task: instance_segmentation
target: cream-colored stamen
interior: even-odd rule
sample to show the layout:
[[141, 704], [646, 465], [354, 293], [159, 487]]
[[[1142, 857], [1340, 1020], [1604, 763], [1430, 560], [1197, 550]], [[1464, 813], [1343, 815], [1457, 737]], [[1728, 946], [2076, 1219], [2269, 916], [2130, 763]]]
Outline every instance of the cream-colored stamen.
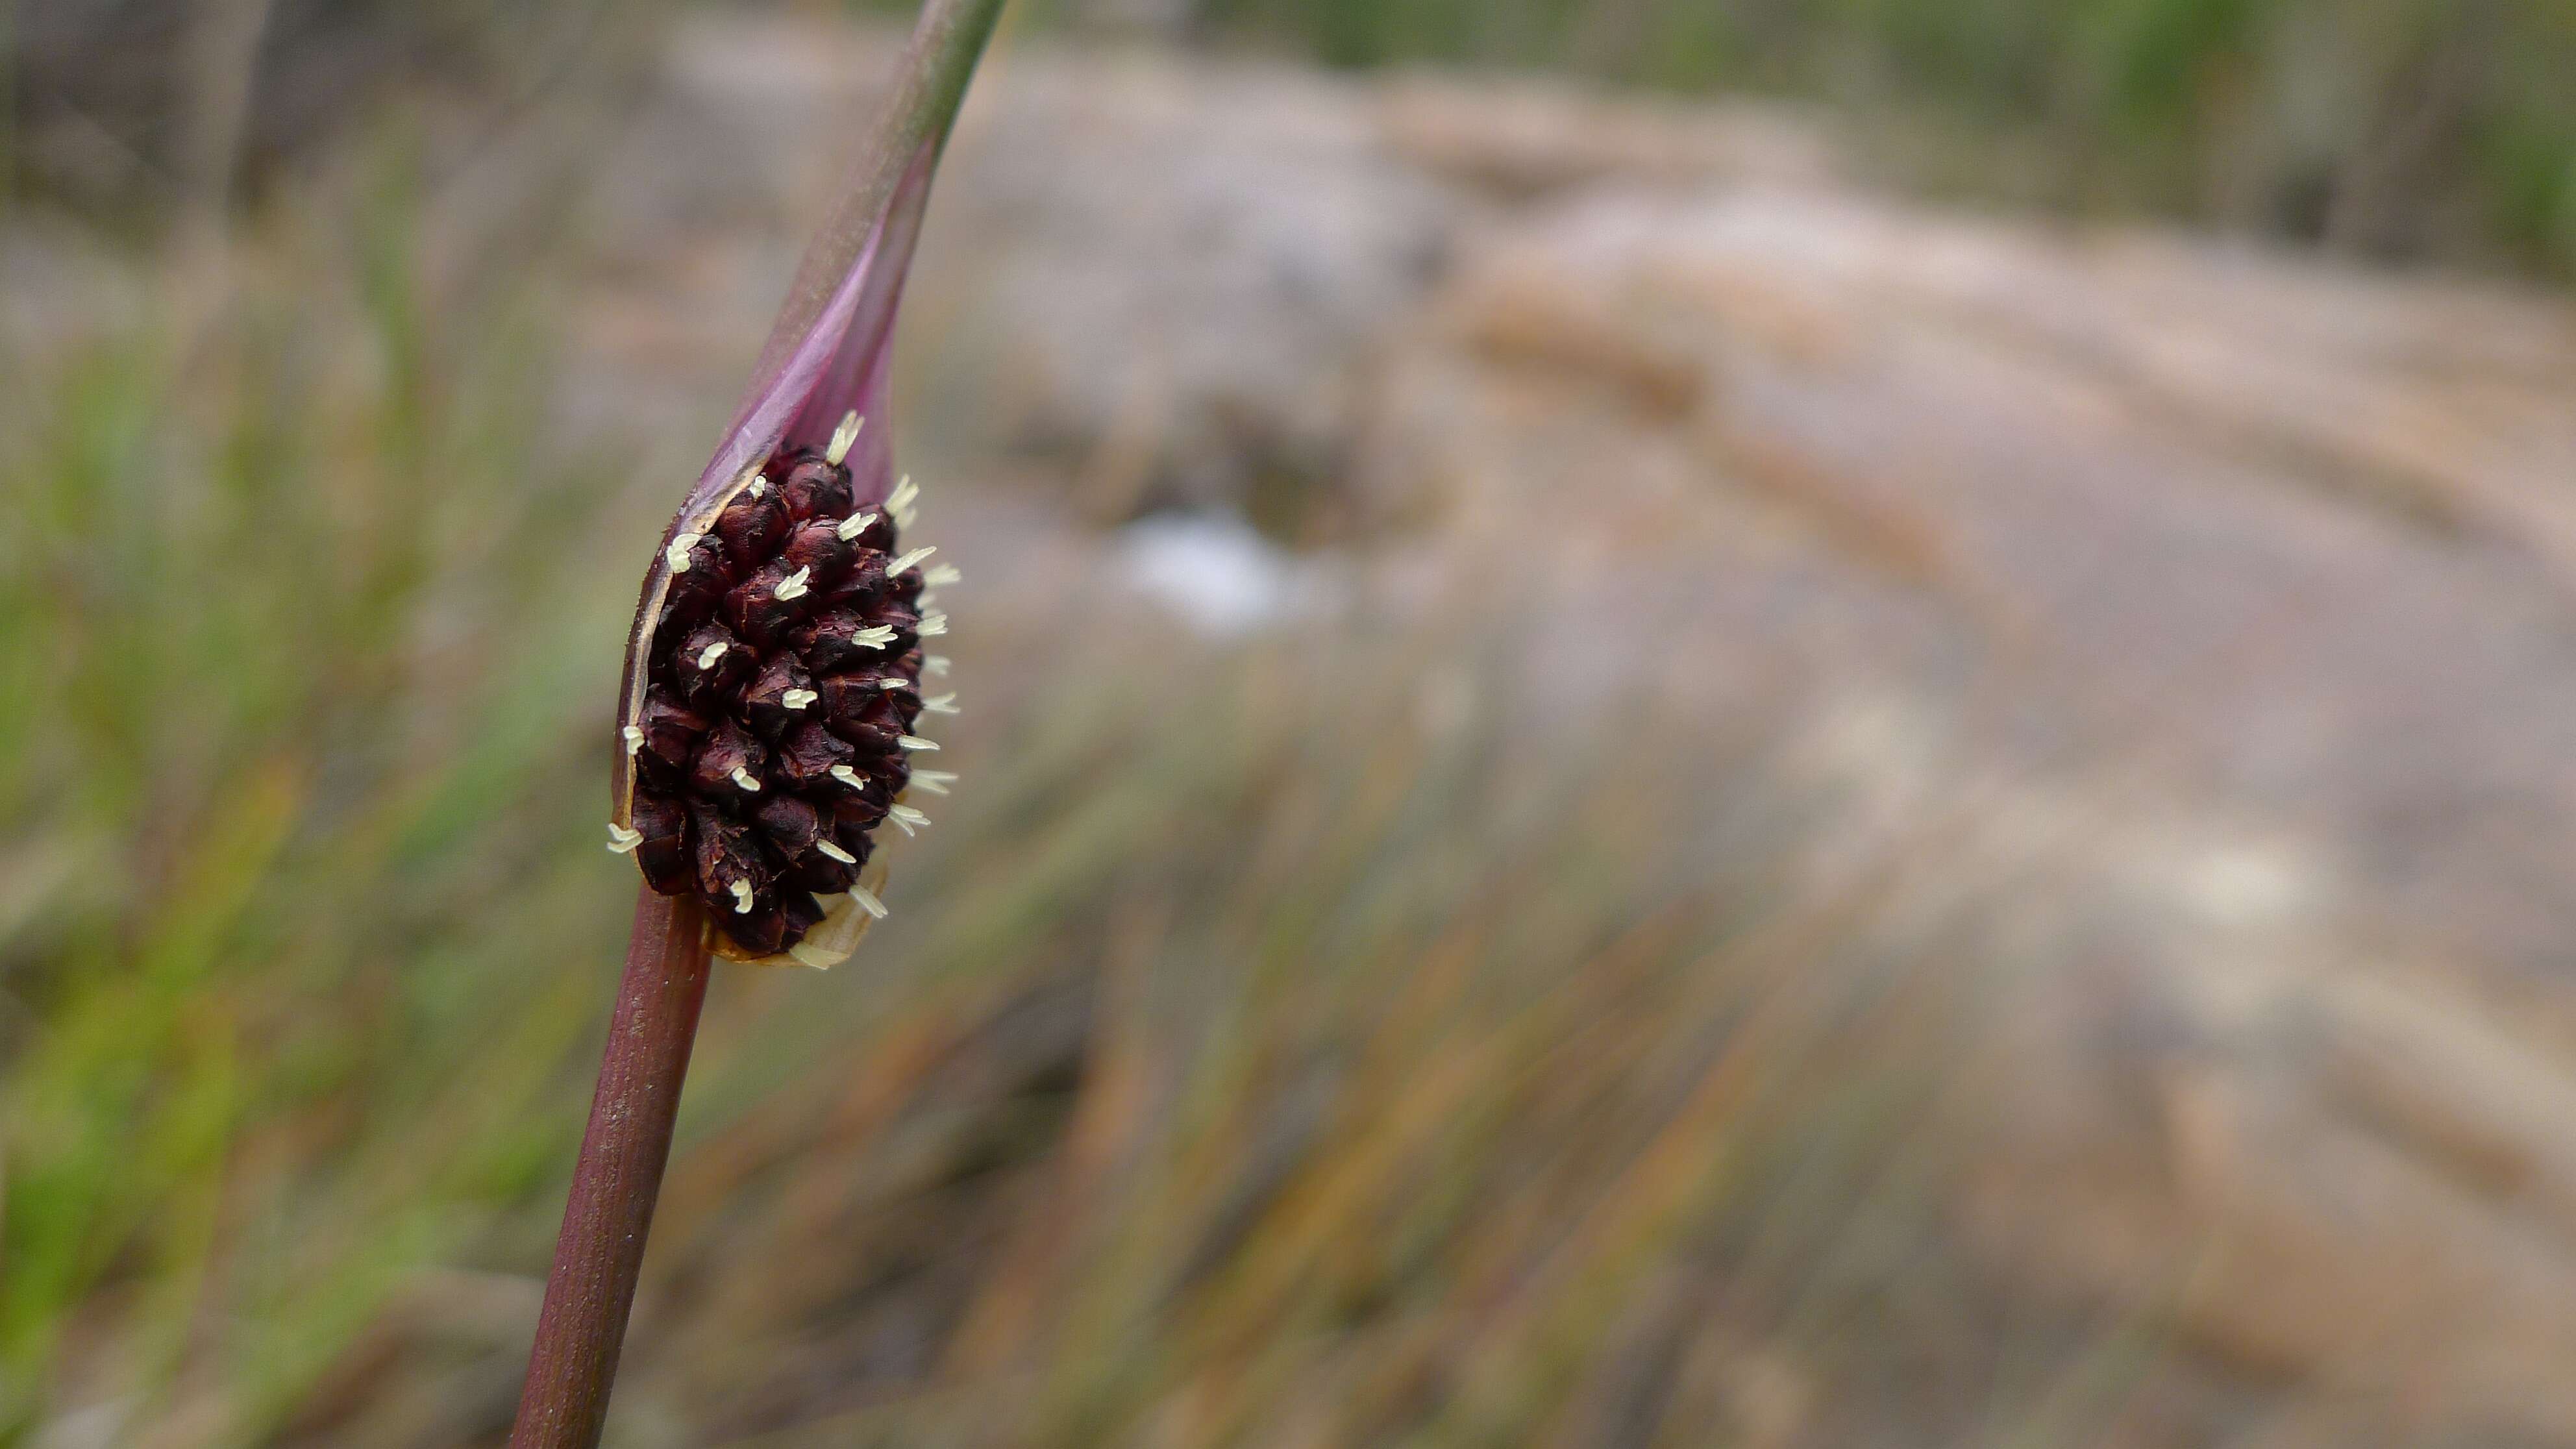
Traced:
[[801, 567], [776, 584], [773, 591], [774, 597], [781, 601], [791, 601], [809, 593], [810, 567]]
[[815, 690], [796, 688], [791, 688], [783, 692], [781, 699], [782, 708], [792, 711], [803, 710], [820, 698]]
[[953, 715], [961, 713], [955, 702], [956, 696], [953, 692], [927, 698], [923, 702], [923, 709], [931, 713]]
[[716, 642], [709, 645], [698, 655], [696, 667], [702, 671], [710, 669], [726, 653], [730, 646], [723, 642]]
[[866, 781], [855, 772], [851, 766], [843, 764], [833, 766], [829, 772], [830, 777], [853, 789], [865, 789]]
[[840, 523], [835, 529], [836, 535], [841, 541], [852, 541], [877, 520], [878, 514], [871, 512], [854, 514]]
[[828, 858], [844, 864], [856, 864], [856, 858], [829, 840], [817, 840], [816, 845], [817, 850]]
[[884, 919], [889, 912], [881, 900], [865, 887], [854, 884], [849, 889], [848, 893], [852, 899], [856, 903], [874, 919]]
[[885, 507], [898, 523], [907, 527], [912, 523], [915, 510], [913, 506], [919, 495], [919, 490], [908, 475], [902, 476], [886, 500]]
[[951, 661], [948, 656], [933, 654], [924, 656], [924, 672], [936, 677], [943, 677], [949, 674], [951, 667]]
[[611, 853], [626, 854], [631, 852], [642, 842], [643, 836], [640, 831], [621, 826], [613, 821], [607, 823], [608, 842], [606, 847]]
[[762, 788], [760, 782], [748, 773], [747, 769], [738, 765], [730, 772], [730, 779], [740, 789], [748, 793], [758, 793]]
[[864, 425], [864, 421], [854, 410], [845, 414], [831, 436], [825, 454], [827, 461], [836, 467], [843, 463]]
[[737, 901], [733, 911], [738, 914], [749, 914], [753, 908], [753, 889], [747, 879], [737, 879], [727, 888]]
[[623, 727], [620, 732], [626, 753], [631, 756], [637, 753], [644, 743], [644, 736], [639, 727], [630, 724]]
[[953, 772], [930, 770], [913, 770], [909, 777], [910, 784], [930, 793], [944, 796], [950, 794], [949, 787], [959, 777]]
[[856, 647], [881, 649], [892, 642], [895, 636], [894, 627], [887, 625], [877, 625], [855, 632], [851, 639]]
[[666, 563], [673, 574], [686, 573], [691, 565], [689, 552], [704, 536], [700, 534], [684, 532], [675, 536], [665, 553]]
[[898, 735], [897, 742], [900, 748], [907, 751], [924, 751], [935, 752], [940, 748], [937, 743], [927, 739], [907, 734]]
[[933, 637], [946, 634], [948, 627], [948, 616], [943, 612], [936, 612], [923, 616], [916, 631], [921, 637]]
[[756, 475], [746, 490], [749, 496], [756, 498], [763, 496], [768, 490], [770, 484], [764, 475]]
[[930, 822], [926, 814], [914, 807], [897, 803], [889, 808], [889, 817], [909, 836], [915, 834], [920, 827], [926, 827]]
[[906, 552], [888, 563], [885, 570], [887, 577], [892, 579], [922, 562], [936, 552], [936, 546], [923, 546]]
[[925, 571], [924, 580], [926, 585], [934, 587], [950, 586], [962, 582], [962, 574], [958, 568], [952, 564], [943, 563]]

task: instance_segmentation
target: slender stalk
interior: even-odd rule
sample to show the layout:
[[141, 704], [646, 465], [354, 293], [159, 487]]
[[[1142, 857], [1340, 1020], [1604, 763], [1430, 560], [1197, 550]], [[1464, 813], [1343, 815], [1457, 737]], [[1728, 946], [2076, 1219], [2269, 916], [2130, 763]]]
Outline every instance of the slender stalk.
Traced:
[[691, 896], [663, 896], [640, 887], [630, 943], [587, 1129], [579, 1154], [510, 1445], [512, 1449], [593, 1449], [598, 1444], [710, 971], [700, 907]]

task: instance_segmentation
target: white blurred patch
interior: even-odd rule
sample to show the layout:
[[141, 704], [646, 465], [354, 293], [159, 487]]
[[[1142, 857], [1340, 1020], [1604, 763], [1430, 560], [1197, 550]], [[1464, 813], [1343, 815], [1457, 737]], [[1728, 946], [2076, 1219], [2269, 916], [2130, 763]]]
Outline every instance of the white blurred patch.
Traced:
[[1120, 567], [1133, 586], [1204, 636], [1237, 637], [1315, 612], [1323, 593], [1318, 567], [1278, 548], [1237, 517], [1217, 513], [1150, 516], [1121, 530], [1118, 547]]

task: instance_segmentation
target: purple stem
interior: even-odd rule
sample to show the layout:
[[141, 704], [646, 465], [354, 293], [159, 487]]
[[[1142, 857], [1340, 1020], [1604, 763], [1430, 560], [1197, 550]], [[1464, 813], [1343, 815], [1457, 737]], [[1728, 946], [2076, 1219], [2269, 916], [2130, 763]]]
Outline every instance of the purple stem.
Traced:
[[510, 1449], [593, 1449], [598, 1444], [650, 1224], [671, 1143], [674, 1120], [710, 973], [700, 908], [691, 896], [664, 897], [640, 886], [627, 960], [613, 1011], [610, 1032], [538, 1322]]

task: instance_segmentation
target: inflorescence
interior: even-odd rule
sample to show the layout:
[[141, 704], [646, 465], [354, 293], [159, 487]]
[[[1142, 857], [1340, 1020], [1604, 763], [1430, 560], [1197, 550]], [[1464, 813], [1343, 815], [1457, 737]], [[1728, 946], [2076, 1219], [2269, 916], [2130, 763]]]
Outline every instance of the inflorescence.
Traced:
[[952, 695], [923, 695], [922, 676], [946, 673], [946, 659], [922, 652], [921, 640], [946, 632], [946, 616], [931, 608], [930, 585], [955, 580], [953, 568], [925, 565], [936, 550], [900, 546], [917, 494], [907, 478], [879, 506], [857, 506], [845, 458], [861, 423], [848, 417], [825, 449], [782, 451], [719, 511], [708, 533], [677, 533], [666, 547], [670, 584], [651, 636], [647, 685], [639, 714], [622, 725], [622, 745], [633, 761], [632, 828], [610, 824], [611, 849], [631, 852], [655, 891], [695, 894], [729, 940], [757, 957], [791, 950], [827, 913], [817, 898], [848, 894], [872, 916], [885, 908], [858, 880], [881, 822], [891, 820], [908, 835], [930, 822], [903, 798], [908, 786], [944, 795], [950, 775], [911, 767], [911, 755], [939, 748], [916, 731], [923, 713], [953, 712]]

